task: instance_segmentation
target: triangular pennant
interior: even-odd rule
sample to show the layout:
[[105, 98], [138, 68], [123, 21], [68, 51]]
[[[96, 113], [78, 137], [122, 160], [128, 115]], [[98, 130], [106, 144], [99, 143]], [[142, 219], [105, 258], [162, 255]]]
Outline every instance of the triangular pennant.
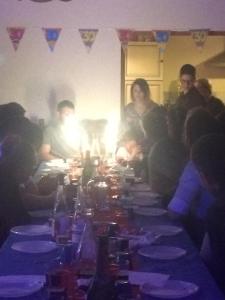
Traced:
[[25, 30], [25, 28], [21, 27], [8, 27], [7, 30], [8, 33], [14, 49], [16, 51], [18, 49], [19, 45], [20, 42], [23, 37]]
[[90, 52], [91, 49], [95, 41], [98, 31], [98, 29], [79, 29], [80, 35], [83, 42], [88, 52]]
[[168, 43], [170, 36], [170, 31], [154, 31], [155, 42], [156, 41], [158, 43], [160, 51], [163, 52], [165, 51], [166, 45]]
[[134, 33], [135, 32], [130, 29], [117, 29], [117, 34], [119, 39], [121, 43], [121, 46], [124, 51], [126, 51], [128, 43], [128, 42], [132, 40], [132, 37]]
[[60, 28], [42, 28], [44, 32], [46, 41], [47, 41], [50, 51], [53, 52], [55, 47], [56, 43], [57, 42], [62, 29]]
[[193, 39], [197, 48], [201, 51], [203, 48], [207, 39], [208, 34], [209, 30], [207, 29], [202, 29], [200, 30], [192, 30], [191, 33]]

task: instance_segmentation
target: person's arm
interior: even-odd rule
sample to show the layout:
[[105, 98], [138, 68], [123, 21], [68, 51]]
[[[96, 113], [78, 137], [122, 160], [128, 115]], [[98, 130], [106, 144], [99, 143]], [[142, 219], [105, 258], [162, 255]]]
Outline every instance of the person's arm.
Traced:
[[51, 193], [52, 194], [46, 196], [34, 194], [25, 191], [27, 190], [22, 186], [21, 185], [19, 190], [23, 203], [23, 204], [26, 209], [26, 210], [43, 209], [52, 208], [55, 198], [56, 193], [55, 191]]
[[43, 140], [43, 143], [40, 149], [39, 153], [41, 160], [46, 160], [44, 161], [52, 160], [57, 158], [59, 158], [53, 155], [51, 151], [52, 139], [52, 135], [53, 137], [54, 132], [53, 128], [50, 126], [45, 129]]
[[40, 156], [41, 160], [45, 160], [46, 161], [56, 159], [57, 157], [52, 154], [51, 153], [51, 145], [49, 144], [43, 144], [40, 149]]
[[168, 206], [169, 213], [171, 217], [176, 219], [179, 218], [185, 217], [188, 213], [189, 212], [192, 201], [197, 197], [201, 189], [200, 181], [196, 172], [193, 166], [189, 163], [185, 168], [179, 182], [178, 186], [174, 195]]

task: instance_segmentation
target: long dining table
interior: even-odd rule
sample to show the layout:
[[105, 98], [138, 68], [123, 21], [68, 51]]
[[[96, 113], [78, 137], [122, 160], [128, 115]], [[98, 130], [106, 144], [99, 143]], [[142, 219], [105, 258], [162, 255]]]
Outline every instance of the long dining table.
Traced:
[[[155, 243], [157, 245], [162, 245], [179, 247], [185, 249], [187, 252], [185, 256], [175, 260], [161, 261], [143, 257], [137, 253], [135, 255], [135, 265], [136, 271], [169, 274], [171, 279], [187, 281], [194, 283], [199, 287], [199, 291], [195, 294], [186, 298], [190, 300], [224, 300], [225, 298], [212, 277], [201, 259], [197, 250], [185, 230], [182, 230], [179, 234], [172, 236], [158, 238]], [[60, 254], [58, 249], [46, 254], [27, 254], [15, 251], [11, 248], [14, 243], [20, 241], [51, 240], [51, 236], [47, 235], [31, 237], [10, 233], [7, 239], [0, 250], [0, 276], [9, 275], [45, 275], [51, 266], [52, 261]], [[133, 225], [140, 227], [155, 225], [178, 225], [172, 221], [167, 214], [160, 216], [145, 216], [137, 214], [134, 214], [132, 220]], [[46, 300], [48, 296], [44, 288], [42, 290], [30, 296], [19, 298], [21, 300]], [[40, 219], [36, 217], [34, 223], [44, 223], [47, 219], [44, 218]], [[144, 296], [144, 299], [158, 299], [148, 296]]]

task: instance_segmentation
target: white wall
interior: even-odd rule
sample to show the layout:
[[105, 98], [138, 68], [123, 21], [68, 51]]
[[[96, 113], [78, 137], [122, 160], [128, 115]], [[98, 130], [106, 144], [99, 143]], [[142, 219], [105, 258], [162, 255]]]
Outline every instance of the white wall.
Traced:
[[[7, 102], [13, 100], [20, 101], [26, 108], [30, 114], [39, 117], [49, 118], [51, 109], [56, 102], [66, 98], [76, 100], [78, 113], [80, 118], [87, 118], [118, 117], [120, 109], [120, 45], [114, 28], [156, 29], [187, 30], [193, 28], [209, 28], [213, 30], [225, 30], [224, 16], [225, 12], [225, 0], [79, 0], [73, 0], [69, 2], [63, 2], [56, 0], [46, 3], [35, 3], [29, 0], [0, 0], [0, 102]], [[52, 27], [61, 26], [63, 29], [54, 53], [50, 53], [40, 27]], [[100, 29], [91, 53], [87, 54], [78, 32], [78, 28], [90, 28]], [[5, 29], [8, 26], [25, 26], [27, 30], [17, 52], [14, 51]]]

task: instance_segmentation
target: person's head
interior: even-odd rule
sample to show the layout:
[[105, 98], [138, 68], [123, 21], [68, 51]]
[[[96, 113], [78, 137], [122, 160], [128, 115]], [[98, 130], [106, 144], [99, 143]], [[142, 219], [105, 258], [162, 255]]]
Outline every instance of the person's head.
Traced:
[[13, 118], [19, 118], [24, 117], [26, 111], [25, 110], [19, 103], [15, 102], [11, 102], [6, 104], [0, 105], [0, 121], [1, 123], [7, 121], [7, 120], [11, 120]]
[[172, 139], [177, 141], [181, 141], [182, 139], [183, 129], [186, 116], [186, 111], [183, 107], [178, 105], [174, 105], [169, 108], [167, 112], [167, 124], [168, 136]]
[[186, 161], [186, 157], [184, 149], [181, 144], [176, 142], [169, 139], [163, 139], [154, 145], [151, 150], [148, 157], [148, 171], [149, 183], [153, 191], [159, 193], [163, 195], [170, 195], [175, 189], [183, 169]]
[[196, 71], [195, 67], [189, 64], [186, 64], [182, 66], [180, 70], [180, 80], [181, 88], [184, 93], [186, 93], [191, 89], [193, 88], [196, 78]]
[[209, 79], [203, 78], [201, 78], [196, 81], [195, 85], [201, 95], [206, 99], [207, 99], [211, 96], [212, 92], [212, 87], [208, 80]]
[[1, 144], [0, 147], [1, 154], [0, 165], [5, 167], [7, 172], [9, 172], [11, 176], [15, 179], [17, 183], [23, 183], [27, 181], [29, 177], [32, 173], [34, 166], [36, 162], [35, 155], [32, 146], [28, 143], [22, 140], [21, 137], [13, 135], [15, 136], [9, 136], [4, 139]]
[[13, 118], [6, 120], [1, 124], [0, 129], [0, 141], [2, 141], [5, 137], [15, 135], [19, 136], [25, 141], [31, 145], [32, 145], [33, 149], [38, 152], [39, 149], [42, 144], [43, 138], [43, 133], [41, 129], [37, 125], [33, 123], [28, 119], [24, 117], [16, 118], [18, 117], [13, 117]]
[[143, 119], [143, 126], [146, 136], [150, 143], [152, 145], [161, 139], [167, 137], [167, 129], [166, 118], [166, 114], [164, 110], [160, 108], [158, 108], [154, 110], [145, 115]]
[[133, 149], [139, 145], [140, 145], [141, 141], [140, 138], [137, 133], [133, 130], [128, 130], [130, 131], [125, 132], [121, 139], [120, 144], [121, 146], [125, 147], [128, 152], [131, 153]]
[[148, 84], [146, 80], [141, 78], [137, 78], [132, 84], [131, 89], [131, 98], [132, 102], [141, 103], [145, 103], [149, 101], [150, 97], [150, 89]]
[[74, 105], [71, 101], [67, 100], [62, 100], [57, 106], [58, 120], [62, 123], [64, 124], [65, 123], [70, 119], [73, 118], [74, 114]]
[[200, 138], [194, 145], [192, 148], [191, 156], [192, 160], [196, 166], [196, 167], [200, 174], [203, 182], [206, 187], [213, 193], [218, 194], [225, 191], [225, 136], [218, 134], [210, 134]]
[[200, 138], [205, 135], [209, 134], [214, 133], [220, 134], [222, 131], [221, 126], [217, 120], [208, 112], [205, 109], [201, 108], [196, 108], [191, 110], [190, 110], [187, 115], [185, 122], [184, 131], [184, 137], [186, 146], [190, 149], [191, 149], [192, 145]]

